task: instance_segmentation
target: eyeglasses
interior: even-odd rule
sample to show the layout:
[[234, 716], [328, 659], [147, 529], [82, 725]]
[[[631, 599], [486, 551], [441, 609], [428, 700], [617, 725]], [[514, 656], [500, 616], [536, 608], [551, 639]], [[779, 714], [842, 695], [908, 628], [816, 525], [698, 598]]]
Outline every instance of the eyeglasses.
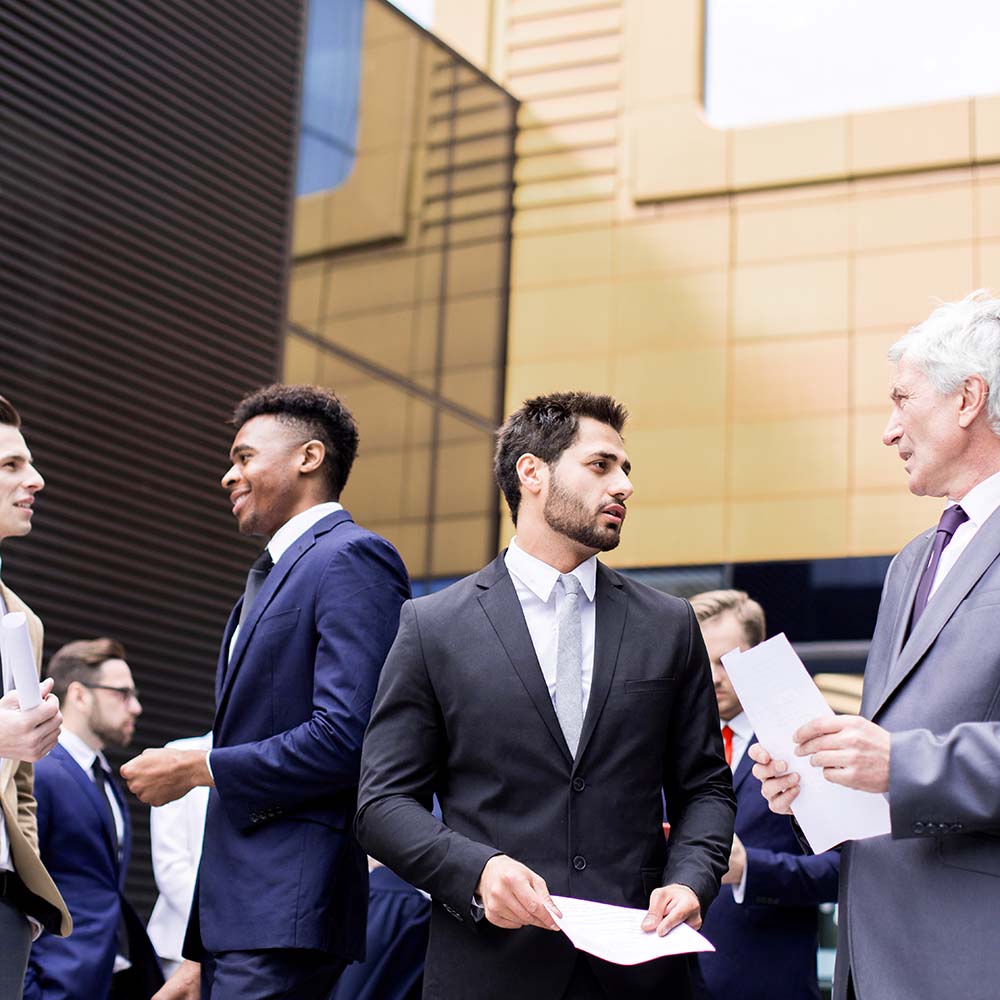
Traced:
[[121, 687], [85, 682], [78, 682], [88, 689], [97, 689], [111, 691], [117, 693], [126, 704], [132, 699], [139, 700], [139, 692], [137, 688], [133, 687]]

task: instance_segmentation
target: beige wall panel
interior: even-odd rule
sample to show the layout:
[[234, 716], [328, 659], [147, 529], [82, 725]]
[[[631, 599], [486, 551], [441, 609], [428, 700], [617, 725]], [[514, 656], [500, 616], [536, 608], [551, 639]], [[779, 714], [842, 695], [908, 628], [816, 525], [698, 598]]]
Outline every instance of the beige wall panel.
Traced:
[[424, 147], [424, 168], [430, 172], [458, 167], [463, 169], [468, 165], [491, 160], [499, 160], [508, 155], [511, 139], [510, 134], [500, 134], [468, 139], [434, 147]]
[[488, 214], [498, 217], [505, 211], [509, 201], [509, 189], [498, 189], [491, 191], [462, 194], [457, 192], [449, 199], [440, 199], [428, 201], [425, 206], [424, 218], [428, 226], [451, 219], [460, 220], [464, 217], [471, 217]]
[[719, 501], [725, 491], [726, 430], [721, 421], [712, 425], [665, 428], [633, 429], [627, 424], [624, 432], [626, 449], [632, 464], [631, 480], [635, 489], [635, 495], [629, 506], [645, 508], [679, 501], [690, 502], [696, 500]]
[[426, 537], [426, 528], [423, 523], [393, 522], [379, 522], [365, 521], [364, 526], [388, 539], [398, 550], [410, 576], [416, 578], [426, 576], [427, 570], [425, 557]]
[[614, 146], [596, 148], [578, 149], [561, 152], [523, 158], [519, 160], [515, 170], [515, 183], [522, 184], [599, 173], [613, 173], [617, 167], [618, 151]]
[[505, 37], [509, 47], [516, 49], [530, 45], [576, 37], [605, 34], [619, 30], [623, 22], [622, 8], [615, 6], [599, 6], [593, 9], [581, 8], [569, 18], [551, 18], [513, 21]]
[[750, 128], [733, 129], [732, 134], [732, 184], [739, 188], [769, 187], [791, 182], [812, 181], [843, 176], [847, 169], [847, 117], [826, 117], [812, 120]]
[[901, 332], [926, 318], [937, 298], [948, 301], [963, 297], [972, 290], [973, 268], [973, 253], [970, 245], [900, 251], [893, 253], [857, 255], [853, 262], [855, 270], [855, 327], [860, 330], [897, 324], [902, 328]]
[[443, 39], [478, 67], [489, 68], [492, 24], [492, 3], [471, 3], [467, 0], [435, 0], [434, 17], [435, 24], [434, 29]]
[[327, 217], [323, 249], [329, 250], [350, 247], [378, 240], [402, 239], [406, 234], [407, 185], [411, 150], [402, 146], [367, 153], [359, 153], [352, 172], [345, 182], [328, 196], [326, 203]]
[[850, 203], [846, 194], [805, 200], [771, 195], [767, 200], [747, 197], [738, 197], [735, 202], [736, 259], [740, 264], [778, 260], [795, 260], [807, 256], [846, 254], [850, 245]]
[[522, 235], [514, 241], [512, 251], [512, 283], [520, 289], [560, 282], [585, 282], [607, 280], [611, 277], [613, 262], [613, 237], [608, 228], [539, 235]]
[[496, 333], [501, 317], [501, 297], [497, 293], [450, 300], [446, 306], [444, 336], [444, 365], [448, 368], [454, 368], [479, 365], [498, 365], [500, 361], [500, 345]]
[[510, 365], [507, 370], [506, 398], [505, 413], [509, 413], [516, 409], [526, 400], [538, 395], [559, 391], [581, 390], [601, 393], [612, 391], [612, 370], [606, 357], [602, 355], [588, 360], [571, 359]]
[[509, 166], [500, 160], [477, 166], [468, 166], [458, 170], [447, 169], [429, 173], [425, 180], [423, 191], [425, 202], [468, 192], [476, 192], [509, 184]]
[[775, 499], [734, 502], [729, 509], [729, 541], [727, 558], [734, 561], [749, 561], [803, 558], [841, 558], [847, 550], [848, 534], [848, 501], [844, 495], [794, 499]]
[[973, 235], [974, 187], [969, 183], [943, 186], [932, 185], [922, 189], [897, 193], [859, 191], [853, 205], [855, 249], [861, 251], [935, 243], [969, 240]]
[[413, 262], [415, 273], [416, 299], [421, 302], [436, 303], [441, 295], [442, 272], [444, 261], [443, 253], [436, 247], [430, 247], [413, 256]]
[[[363, 43], [366, 49], [370, 46], [394, 39], [407, 36], [412, 30], [406, 17], [382, 3], [370, 0], [365, 3], [363, 24], [364, 36]], [[440, 6], [446, 4], [449, 0], [437, 0]]]
[[970, 101], [962, 100], [850, 115], [850, 170], [854, 173], [886, 172], [966, 162], [972, 157]]
[[326, 350], [319, 350], [318, 372], [311, 381], [331, 388], [340, 395], [347, 386], [367, 383], [371, 379], [369, 375], [357, 366]]
[[504, 265], [507, 249], [501, 242], [495, 242], [450, 249], [447, 258], [447, 293], [449, 297], [471, 294], [498, 291], [506, 269]]
[[352, 469], [344, 496], [344, 505], [349, 507], [361, 523], [377, 520], [394, 520], [402, 517], [402, 483], [404, 479], [404, 452], [400, 450], [360, 454]]
[[620, 85], [621, 73], [620, 63], [616, 60], [584, 66], [515, 75], [510, 75], [507, 82], [508, 89], [519, 99], [524, 101], [580, 92], [616, 89]]
[[889, 389], [890, 367], [887, 357], [888, 348], [906, 331], [904, 327], [893, 326], [883, 330], [855, 336], [852, 343], [852, 401], [855, 408], [882, 408], [887, 418], [889, 407]]
[[737, 421], [846, 411], [848, 407], [848, 336], [842, 335], [837, 337], [764, 343], [741, 344], [734, 347], [731, 398], [733, 419]]
[[614, 364], [613, 395], [624, 403], [632, 415], [632, 426], [637, 429], [657, 427], [677, 427], [692, 424], [707, 424], [718, 420], [725, 407], [726, 375], [725, 351], [722, 347], [686, 350], [647, 350], [643, 352], [617, 355]]
[[622, 50], [621, 38], [617, 29], [589, 36], [566, 37], [543, 44], [513, 47], [509, 52], [506, 63], [506, 71], [509, 76], [571, 66], [579, 66], [603, 63], [620, 57]]
[[479, 415], [485, 420], [492, 420], [496, 409], [500, 387], [499, 374], [495, 366], [481, 366], [445, 371], [442, 378], [442, 393], [446, 399], [462, 406], [468, 410]]
[[627, 0], [627, 99], [630, 106], [636, 107], [679, 98], [700, 99], [702, 84], [702, 0]]
[[767, 265], [741, 267], [734, 272], [733, 333], [735, 337], [765, 337], [795, 334], [830, 333], [846, 330], [849, 324], [848, 265], [844, 258], [832, 258]]
[[853, 556], [895, 554], [913, 538], [935, 524], [940, 515], [943, 505], [940, 499], [911, 496], [904, 486], [894, 491], [863, 493], [850, 499], [850, 530], [848, 554]]
[[1000, 96], [980, 96], [973, 99], [974, 113], [975, 156], [980, 159], [1000, 159]]
[[[509, 134], [509, 111], [502, 107], [488, 107], [478, 111], [472, 111], [457, 115], [443, 118], [430, 124], [427, 135], [428, 142], [432, 144], [445, 143], [488, 136]], [[451, 108], [444, 108], [445, 112]]]
[[534, 232], [559, 231], [572, 228], [592, 226], [599, 223], [606, 223], [610, 229], [615, 217], [615, 205], [611, 200], [595, 202], [585, 202], [556, 205], [527, 206], [518, 210], [514, 217], [512, 227], [516, 236]]
[[630, 169], [632, 197], [638, 202], [705, 193], [725, 188], [727, 181], [727, 133], [708, 127], [691, 101], [683, 101], [635, 113], [631, 118], [630, 135], [631, 152]]
[[608, 91], [534, 100], [520, 106], [518, 113], [518, 125], [522, 132], [542, 126], [552, 126], [564, 123], [583, 122], [615, 116], [621, 110], [621, 99], [617, 91]]
[[641, 349], [680, 348], [724, 343], [727, 313], [727, 276], [724, 270], [624, 281], [616, 287], [613, 344], [617, 353]]
[[285, 340], [282, 378], [287, 383], [316, 383], [318, 376], [320, 351], [315, 344], [289, 333]]
[[790, 494], [832, 493], [846, 490], [848, 483], [848, 419], [846, 415], [812, 417], [783, 421], [742, 421], [732, 428], [732, 449], [730, 457], [730, 492], [735, 498], [784, 497]]
[[395, 148], [412, 141], [414, 107], [417, 93], [412, 83], [417, 75], [417, 63], [421, 41], [416, 35], [404, 36], [365, 47], [361, 65], [360, 94], [358, 112], [357, 148], [359, 152], [374, 151], [388, 147]]
[[851, 422], [852, 488], [858, 491], [905, 489], [907, 478], [904, 465], [895, 446], [889, 447], [882, 442], [882, 436], [889, 417], [889, 406], [881, 410], [854, 412]]
[[538, 205], [546, 205], [554, 203], [593, 200], [612, 197], [615, 191], [615, 177], [611, 175], [596, 175], [594, 176], [547, 182], [538, 182], [516, 188], [514, 195], [515, 210]]
[[493, 498], [496, 487], [492, 477], [492, 463], [493, 443], [490, 437], [482, 435], [480, 440], [474, 442], [444, 445], [439, 449], [437, 474], [438, 489], [435, 501], [435, 512], [438, 517], [478, 513], [487, 510]]
[[612, 567], [632, 567], [694, 564], [706, 562], [719, 562], [725, 560], [725, 512], [722, 503], [648, 505], [630, 505], [618, 548], [601, 558]]
[[993, 238], [1000, 237], [1000, 179], [993, 178], [985, 180], [980, 179], [976, 185], [974, 198], [976, 207], [975, 234], [982, 238]]
[[366, 456], [384, 450], [398, 451], [404, 448], [408, 439], [408, 430], [406, 398], [402, 391], [388, 384], [371, 381], [364, 384], [345, 386], [341, 395], [344, 401], [353, 414], [359, 426]]
[[[406, 429], [405, 434], [406, 446], [411, 452], [417, 449], [422, 450], [428, 448], [432, 440], [434, 423], [434, 407], [423, 398], [406, 394], [403, 406]], [[432, 385], [432, 379], [427, 379], [427, 389]], [[418, 384], [422, 383], [422, 379], [417, 379]]]
[[619, 132], [619, 123], [615, 117], [595, 117], [590, 120], [542, 126], [525, 130], [518, 133], [516, 144], [516, 151], [519, 158], [564, 151], [571, 148], [613, 145], [618, 142]]
[[321, 314], [321, 294], [323, 289], [325, 265], [318, 261], [297, 264], [292, 268], [290, 276], [287, 313], [290, 320], [311, 330], [315, 330]]
[[491, 519], [484, 517], [453, 517], [436, 521], [433, 540], [431, 573], [435, 576], [450, 575], [463, 575], [469, 571], [469, 567], [482, 567], [493, 553], [487, 553], [487, 542], [492, 524]]
[[982, 241], [977, 245], [976, 258], [976, 276], [973, 284], [978, 287], [985, 287], [991, 289], [994, 294], [1000, 294], [1000, 240]]
[[618, 273], [624, 275], [639, 275], [723, 266], [729, 262], [730, 244], [730, 212], [724, 209], [707, 211], [672, 205], [659, 219], [618, 226], [614, 232]]
[[324, 322], [320, 331], [323, 338], [377, 364], [403, 375], [410, 374], [414, 327], [420, 316], [411, 308], [406, 308], [366, 313]]
[[431, 454], [430, 447], [410, 447], [405, 454], [405, 463], [401, 485], [402, 506], [403, 516], [407, 518], [421, 518], [429, 515], [429, 493]]
[[573, 15], [561, 23], [567, 23], [582, 10], [598, 7], [612, 9], [621, 7], [621, 0], [571, 0], [507, 0], [508, 15], [512, 23], [528, 18], [552, 15], [554, 19], [561, 15]]
[[539, 289], [523, 289], [512, 292], [508, 350], [511, 360], [521, 363], [562, 358], [577, 358], [607, 354], [610, 343], [613, 291], [610, 284], [597, 282], [582, 286], [568, 286]]
[[326, 315], [330, 317], [377, 308], [408, 304], [415, 298], [416, 265], [414, 256], [386, 257], [368, 261], [344, 262], [329, 271]]
[[479, 442], [485, 433], [481, 426], [472, 424], [468, 420], [451, 414], [446, 410], [442, 410], [439, 422], [439, 441], [443, 444], [453, 444]]
[[325, 248], [325, 205], [330, 195], [324, 191], [296, 197], [293, 212], [292, 237], [292, 256], [296, 257], [318, 252]]

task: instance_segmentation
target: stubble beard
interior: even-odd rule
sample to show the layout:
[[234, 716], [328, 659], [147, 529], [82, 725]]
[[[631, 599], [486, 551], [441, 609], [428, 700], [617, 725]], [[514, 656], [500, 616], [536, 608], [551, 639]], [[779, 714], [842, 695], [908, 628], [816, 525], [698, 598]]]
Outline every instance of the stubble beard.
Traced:
[[563, 489], [554, 475], [544, 507], [543, 514], [547, 525], [560, 534], [588, 548], [603, 552], [610, 551], [617, 547], [620, 541], [620, 525], [599, 525], [596, 520], [600, 513], [589, 514], [580, 500], [567, 490]]

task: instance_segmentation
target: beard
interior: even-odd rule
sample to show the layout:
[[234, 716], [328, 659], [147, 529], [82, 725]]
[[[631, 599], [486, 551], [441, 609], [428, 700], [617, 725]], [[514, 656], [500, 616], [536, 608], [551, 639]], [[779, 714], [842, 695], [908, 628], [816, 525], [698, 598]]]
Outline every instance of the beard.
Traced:
[[89, 725], [91, 730], [102, 742], [104, 746], [119, 749], [125, 749], [131, 744], [133, 733], [129, 732], [127, 723], [123, 723], [116, 727], [109, 723], [98, 710], [92, 713]]
[[544, 517], [548, 526], [560, 534], [588, 548], [604, 552], [612, 550], [620, 543], [620, 525], [602, 524], [597, 520], [601, 511], [589, 512], [579, 498], [563, 488], [553, 474], [551, 485], [543, 510]]

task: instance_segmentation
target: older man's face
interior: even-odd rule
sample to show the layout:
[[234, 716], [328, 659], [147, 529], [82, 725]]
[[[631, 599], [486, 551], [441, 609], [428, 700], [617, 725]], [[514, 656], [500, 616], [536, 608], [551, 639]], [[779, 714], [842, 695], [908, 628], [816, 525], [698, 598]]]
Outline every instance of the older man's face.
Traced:
[[937, 392], [921, 369], [904, 356], [894, 370], [890, 384], [891, 414], [883, 435], [883, 443], [897, 449], [908, 477], [910, 491], [917, 496], [947, 496], [963, 455], [964, 438], [959, 422], [959, 411], [962, 397], [960, 391], [946, 396]]

